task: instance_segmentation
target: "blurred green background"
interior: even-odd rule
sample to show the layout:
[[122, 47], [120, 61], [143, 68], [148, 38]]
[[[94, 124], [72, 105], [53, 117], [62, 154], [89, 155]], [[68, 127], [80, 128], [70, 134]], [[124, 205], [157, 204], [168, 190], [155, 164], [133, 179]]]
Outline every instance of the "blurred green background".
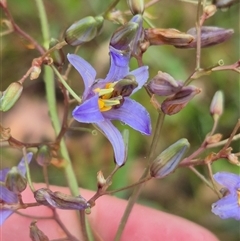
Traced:
[[[240, 241], [240, 223], [234, 220], [222, 220], [211, 213], [211, 204], [217, 200], [217, 196], [190, 171], [186, 168], [181, 168], [163, 180], [153, 180], [145, 185], [138, 202], [191, 220], [205, 227], [215, 233], [221, 241]], [[159, 153], [180, 138], [187, 138], [191, 144], [188, 155], [199, 147], [205, 136], [211, 129], [213, 121], [209, 113], [209, 107], [214, 93], [218, 90], [223, 90], [225, 97], [225, 108], [224, 113], [220, 120], [217, 132], [223, 134], [223, 139], [228, 138], [239, 117], [239, 76], [236, 72], [226, 71], [220, 71], [195, 81], [194, 85], [202, 88], [202, 92], [178, 114], [166, 117], [158, 146]], [[25, 81], [23, 95], [15, 107], [7, 113], [1, 113], [1, 121], [4, 127], [11, 127], [12, 136], [22, 141], [29, 142], [35, 142], [53, 140], [54, 134], [48, 115], [42, 73], [37, 80]], [[69, 131], [66, 136], [66, 140], [80, 187], [96, 190], [96, 173], [101, 169], [106, 177], [114, 167], [112, 148], [106, 139], [99, 132], [96, 136], [86, 132], [77, 132]], [[51, 33], [51, 37], [61, 40], [64, 31], [74, 22], [88, 15], [94, 16], [102, 13], [112, 1], [53, 0], [44, 2], [46, 9]], [[184, 80], [191, 74], [195, 67], [195, 49], [177, 49], [171, 46], [155, 46], [148, 49], [143, 58], [144, 64], [149, 66], [150, 78], [154, 77], [159, 70], [168, 73], [178, 80]], [[40, 56], [37, 51], [29, 48], [29, 43], [14, 33], [1, 37], [1, 90], [5, 89], [10, 83], [20, 79], [31, 65], [32, 59]], [[201, 67], [208, 67], [216, 64], [221, 58], [226, 65], [231, 64], [239, 59], [239, 4], [224, 11], [218, 10], [216, 14], [205, 22], [205, 25], [232, 28], [235, 32], [231, 39], [219, 45], [203, 49], [201, 59]], [[151, 22], [158, 28], [175, 28], [183, 32], [195, 26], [197, 5], [178, 1], [163, 0], [145, 10], [147, 16], [152, 16]], [[141, 175], [147, 163], [146, 159], [152, 137], [146, 137], [118, 122], [114, 123], [121, 129], [128, 128], [130, 132], [129, 155], [127, 163], [114, 177], [111, 189], [119, 188], [137, 181]], [[83, 45], [77, 53], [93, 65], [97, 72], [97, 77], [104, 78], [109, 70], [108, 44], [112, 34], [118, 25], [109, 21], [105, 21], [102, 33], [95, 40]], [[36, 6], [34, 1], [24, 0], [20, 2], [9, 0], [8, 5], [15, 22], [25, 31], [42, 44], [42, 35]], [[17, 164], [21, 156], [21, 152], [8, 148], [3, 148], [1, 158], [1, 168]], [[133, 97], [146, 107], [150, 113], [152, 120], [152, 126], [154, 131], [157, 117], [157, 113], [150, 103], [148, 96], [143, 89]], [[67, 185], [62, 170], [50, 165], [49, 170], [49, 179], [51, 184]], [[219, 160], [212, 165], [213, 171], [226, 171], [238, 173], [240, 169], [224, 160]], [[73, 68], [70, 74], [69, 79], [75, 91], [80, 94], [84, 91], [81, 78]], [[40, 166], [32, 161], [31, 166], [33, 181], [42, 183], [43, 175]], [[128, 10], [126, 2], [122, 0], [115, 9], [124, 12]], [[130, 189], [116, 195], [126, 199], [132, 194]], [[240, 143], [237, 141], [232, 144], [233, 152], [240, 152]], [[60, 117], [62, 113], [62, 95], [58, 90], [59, 109]], [[65, 54], [74, 52], [75, 48], [67, 46], [63, 50]], [[196, 167], [201, 173], [207, 176], [207, 167]], [[136, 61], [131, 60], [131, 69], [137, 68]], [[128, 21], [132, 16], [129, 14], [124, 16]], [[90, 125], [77, 125], [94, 129]], [[6, 17], [1, 9], [1, 19]], [[64, 69], [68, 66], [66, 62]], [[203, 157], [209, 152], [204, 153]]]

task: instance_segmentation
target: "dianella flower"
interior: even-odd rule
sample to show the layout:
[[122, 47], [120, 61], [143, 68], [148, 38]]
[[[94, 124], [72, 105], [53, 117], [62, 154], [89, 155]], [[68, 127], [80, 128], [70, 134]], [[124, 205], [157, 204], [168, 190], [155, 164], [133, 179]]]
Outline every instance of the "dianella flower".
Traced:
[[237, 220], [240, 220], [240, 176], [232, 173], [223, 172], [219, 172], [213, 175], [213, 176], [216, 181], [221, 185], [228, 189], [228, 190], [224, 197], [217, 201], [216, 203], [212, 204], [212, 212], [216, 215], [223, 219], [233, 218]]
[[[18, 197], [16, 192], [11, 191], [4, 186], [0, 185], [0, 203], [14, 204], [18, 203]], [[4, 224], [3, 223], [13, 212], [12, 210], [4, 209], [0, 209], [0, 225]], [[23, 157], [17, 167], [18, 172], [24, 177], [26, 173], [25, 161]], [[0, 180], [1, 182], [5, 182], [6, 179], [10, 170], [9, 168], [4, 168], [6, 169], [0, 170]], [[31, 160], [33, 155], [32, 153], [28, 153], [27, 156], [28, 163], [30, 163]], [[15, 190], [15, 187], [14, 189], [11, 190]]]
[[119, 120], [145, 135], [150, 135], [151, 131], [151, 126], [149, 114], [144, 107], [137, 102], [131, 99], [130, 96], [140, 89], [146, 82], [148, 78], [148, 66], [143, 66], [130, 72], [128, 67], [130, 58], [130, 51], [120, 50], [110, 46], [110, 51], [111, 63], [109, 72], [105, 79], [100, 79], [96, 80], [96, 72], [91, 65], [79, 56], [72, 54], [68, 54], [67, 58], [71, 64], [72, 64], [82, 77], [85, 87], [80, 105], [75, 108], [72, 113], [75, 120], [82, 123], [94, 123], [100, 131], [106, 136], [113, 146], [115, 157], [115, 161], [119, 166], [123, 165], [126, 159], [125, 146], [122, 135], [119, 131], [111, 122], [113, 120]]

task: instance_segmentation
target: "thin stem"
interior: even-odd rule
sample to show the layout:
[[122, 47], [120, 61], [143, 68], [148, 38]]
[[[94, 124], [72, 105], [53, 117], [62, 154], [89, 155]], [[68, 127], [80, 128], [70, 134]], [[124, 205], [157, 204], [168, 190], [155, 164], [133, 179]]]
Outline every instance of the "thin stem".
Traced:
[[201, 0], [198, 0], [197, 13], [196, 25], [197, 35], [197, 40], [196, 57], [196, 70], [200, 69], [200, 65], [201, 51], [201, 31], [200, 18], [201, 4]]
[[63, 223], [59, 217], [59, 216], [55, 209], [53, 209], [53, 211], [54, 219], [65, 233], [67, 236], [69, 240], [74, 241], [80, 241], [70, 233]]
[[[121, 219], [114, 241], [119, 241], [123, 232], [124, 229], [127, 223], [127, 221], [134, 205], [141, 191], [143, 184], [141, 184], [136, 187], [135, 187], [131, 196], [128, 201], [128, 203], [124, 213]], [[156, 128], [148, 156], [149, 164], [149, 165], [145, 170], [141, 178], [140, 177], [140, 181], [145, 178], [146, 178], [149, 172], [150, 163], [153, 161], [153, 158], [155, 154], [155, 150], [161, 133], [162, 128], [165, 115], [163, 113], [159, 113], [157, 122], [156, 127]]]
[[105, 18], [112, 9], [117, 5], [120, 0], [114, 0], [108, 7], [102, 15], [104, 18]]
[[26, 175], [29, 186], [32, 192], [36, 191], [35, 190], [35, 189], [32, 183], [31, 178], [30, 171], [28, 163], [27, 156], [26, 148], [24, 147], [23, 146], [22, 150], [24, 158], [26, 170]]
[[52, 68], [55, 73], [61, 82], [64, 86], [69, 92], [78, 102], [79, 103], [81, 102], [81, 98], [76, 94], [66, 82], [62, 76], [56, 68], [52, 65], [51, 66]]
[[44, 5], [42, 0], [35, 0], [37, 7], [40, 19], [41, 27], [43, 38], [43, 45], [47, 50], [50, 38], [50, 35], [48, 26], [48, 22], [46, 13]]
[[211, 184], [202, 174], [197, 171], [198, 170], [191, 166], [188, 168], [193, 171], [203, 182], [215, 192], [216, 192], [216, 191]]
[[[213, 148], [224, 145], [225, 144], [229, 141], [229, 137], [228, 139], [223, 140], [219, 142], [211, 144], [209, 144], [205, 147], [207, 148], [210, 149], [208, 148]], [[240, 133], [235, 135], [234, 136], [231, 140], [234, 141], [240, 139]]]

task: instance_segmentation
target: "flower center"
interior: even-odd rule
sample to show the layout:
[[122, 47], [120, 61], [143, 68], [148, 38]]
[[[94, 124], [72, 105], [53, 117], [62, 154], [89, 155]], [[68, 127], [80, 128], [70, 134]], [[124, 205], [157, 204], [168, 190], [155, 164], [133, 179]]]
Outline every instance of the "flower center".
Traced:
[[134, 76], [133, 75], [129, 75], [124, 78], [124, 79], [117, 81], [113, 83], [107, 83], [104, 88], [98, 88], [94, 89], [94, 93], [98, 93], [99, 97], [98, 102], [99, 108], [101, 112], [107, 111], [113, 108], [119, 108], [124, 102], [124, 97], [131, 95], [132, 92], [138, 85]]

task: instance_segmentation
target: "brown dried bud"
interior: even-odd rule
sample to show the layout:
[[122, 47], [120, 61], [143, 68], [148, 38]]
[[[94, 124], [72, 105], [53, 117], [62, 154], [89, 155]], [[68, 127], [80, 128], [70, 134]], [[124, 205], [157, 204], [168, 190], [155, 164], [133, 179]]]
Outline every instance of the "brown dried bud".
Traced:
[[161, 96], [168, 96], [177, 93], [183, 87], [183, 83], [180, 81], [176, 81], [172, 76], [167, 73], [159, 71], [158, 72], [158, 73], [153, 79], [148, 82], [147, 86], [151, 93], [154, 94]]
[[201, 91], [202, 90], [194, 86], [185, 86], [187, 87], [183, 87], [179, 92], [178, 91], [175, 95], [164, 100], [161, 106], [162, 112], [168, 115], [172, 115], [177, 113], [183, 109], [195, 95], [200, 93]]
[[150, 45], [165, 45], [163, 44], [169, 45], [180, 46], [178, 47], [184, 46], [188, 46], [194, 39], [194, 37], [189, 33], [185, 33], [178, 31], [180, 30], [172, 29], [168, 29], [152, 28], [148, 28], [150, 29], [145, 29], [145, 39], [149, 41]]
[[38, 222], [36, 221], [32, 221], [30, 225], [30, 237], [32, 241], [49, 241], [49, 238], [38, 228], [36, 224]]
[[235, 165], [240, 166], [240, 162], [239, 161], [238, 156], [236, 156], [236, 155], [232, 153], [227, 156], [228, 160], [230, 163]]
[[217, 134], [212, 135], [207, 137], [206, 140], [207, 144], [211, 144], [218, 143], [222, 138], [222, 134], [217, 133]]
[[[207, 47], [219, 44], [226, 41], [227, 40], [233, 35], [234, 31], [233, 29], [226, 29], [217, 27], [207, 26], [203, 26], [201, 29], [201, 47]], [[188, 30], [187, 33], [192, 35], [195, 38], [194, 41], [193, 41], [187, 45], [183, 46], [179, 46], [175, 45], [175, 47], [180, 48], [196, 48], [197, 44], [197, 32], [196, 28], [192, 28]]]
[[55, 208], [71, 210], [83, 210], [89, 207], [90, 207], [89, 203], [82, 197], [80, 195], [76, 197], [59, 192], [53, 192], [50, 190], [46, 188], [42, 188], [34, 192], [34, 196], [37, 202], [42, 204], [46, 206], [51, 206]]

